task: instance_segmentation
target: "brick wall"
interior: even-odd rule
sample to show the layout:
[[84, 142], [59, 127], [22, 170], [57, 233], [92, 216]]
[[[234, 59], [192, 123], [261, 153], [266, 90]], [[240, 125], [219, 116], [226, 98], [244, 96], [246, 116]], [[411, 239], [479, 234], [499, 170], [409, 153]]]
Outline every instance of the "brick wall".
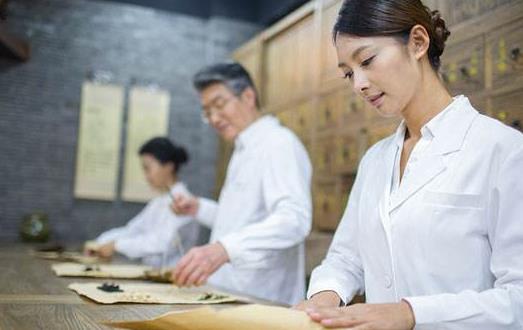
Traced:
[[196, 194], [211, 196], [214, 186], [217, 139], [212, 130], [200, 122], [199, 102], [190, 82], [192, 74], [203, 65], [227, 57], [229, 53], [257, 31], [258, 27], [242, 22], [217, 17], [206, 20], [136, 6], [89, 0], [19, 0], [10, 2], [7, 26], [11, 33], [29, 40], [32, 48], [32, 59], [24, 64], [8, 58], [0, 58], [0, 242], [17, 240], [18, 223], [23, 215], [34, 210], [41, 210], [49, 214], [54, 236], [58, 240], [75, 241], [93, 237], [101, 231], [124, 223], [142, 208], [143, 204], [118, 201], [108, 202], [80, 200], [73, 197], [75, 163], [81, 91], [82, 83], [90, 73], [100, 71], [111, 72], [114, 81], [129, 88], [133, 83], [155, 83], [171, 92], [170, 136], [177, 142], [190, 148], [191, 161], [182, 171], [182, 178]]

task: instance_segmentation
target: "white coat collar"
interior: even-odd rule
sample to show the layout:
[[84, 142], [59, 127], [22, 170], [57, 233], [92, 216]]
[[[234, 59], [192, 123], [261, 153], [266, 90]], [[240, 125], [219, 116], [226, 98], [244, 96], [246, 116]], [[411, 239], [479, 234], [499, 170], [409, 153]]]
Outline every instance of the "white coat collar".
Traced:
[[[457, 96], [454, 100], [444, 111], [443, 115], [438, 118], [434, 121], [427, 122], [427, 128], [434, 137], [427, 155], [418, 161], [419, 162], [416, 167], [410, 175], [411, 181], [402, 196], [391, 203], [389, 211], [393, 211], [434, 178], [445, 170], [446, 166], [444, 160], [445, 155], [460, 150], [471, 125], [478, 113], [472, 106], [467, 98], [463, 96]], [[384, 159], [387, 170], [391, 175], [395, 160], [395, 155], [397, 148], [397, 143], [391, 143]], [[390, 185], [384, 190], [390, 192]]]
[[[444, 110], [439, 113], [421, 128], [421, 135], [433, 138], [437, 138], [437, 147], [434, 151], [441, 154], [456, 151], [460, 149], [468, 129], [473, 119], [478, 113], [471, 105], [467, 97], [460, 95], [453, 98], [453, 100]], [[397, 147], [402, 148], [406, 129], [405, 121], [403, 120], [400, 124], [395, 133], [393, 139]]]
[[475, 118], [479, 115], [478, 111], [474, 109], [467, 97], [461, 95], [454, 98], [454, 101], [447, 107], [448, 111], [445, 116], [431, 125], [430, 129], [434, 136], [434, 147], [432, 150], [437, 154], [445, 154], [460, 150], [470, 127]]

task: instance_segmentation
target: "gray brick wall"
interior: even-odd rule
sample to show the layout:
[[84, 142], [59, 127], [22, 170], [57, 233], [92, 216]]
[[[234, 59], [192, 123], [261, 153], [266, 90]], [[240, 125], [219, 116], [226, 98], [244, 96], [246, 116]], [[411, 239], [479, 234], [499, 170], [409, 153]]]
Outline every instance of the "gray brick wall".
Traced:
[[118, 201], [110, 202], [80, 200], [73, 197], [75, 163], [81, 91], [82, 82], [93, 72], [106, 71], [112, 74], [114, 82], [124, 85], [127, 89], [133, 84], [155, 83], [171, 92], [170, 137], [190, 149], [191, 161], [182, 171], [182, 178], [196, 194], [211, 196], [214, 188], [217, 139], [213, 132], [200, 121], [198, 100], [190, 84], [191, 75], [204, 64], [226, 58], [231, 51], [258, 31], [258, 27], [247, 23], [217, 17], [206, 20], [136, 6], [89, 0], [17, 0], [10, 3], [7, 25], [10, 32], [30, 40], [33, 58], [25, 64], [6, 58], [0, 58], [0, 241], [13, 241], [17, 239], [18, 224], [23, 215], [34, 210], [41, 210], [49, 214], [55, 239], [69, 241], [83, 240], [94, 236], [104, 230], [124, 223], [142, 208], [143, 204]]

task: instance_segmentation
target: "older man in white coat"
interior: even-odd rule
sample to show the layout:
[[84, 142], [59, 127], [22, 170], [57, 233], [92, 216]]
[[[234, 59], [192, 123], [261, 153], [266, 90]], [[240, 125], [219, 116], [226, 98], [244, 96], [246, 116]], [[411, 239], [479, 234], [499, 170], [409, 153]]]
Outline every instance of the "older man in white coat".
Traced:
[[222, 63], [205, 68], [194, 77], [194, 86], [199, 91], [203, 109], [203, 118], [226, 140], [235, 142], [234, 151], [228, 166], [226, 178], [218, 202], [207, 199], [180, 195], [175, 198], [172, 209], [179, 214], [190, 214], [212, 229], [210, 244], [190, 250], [173, 271], [173, 281], [179, 285], [198, 285], [207, 282], [225, 288], [263, 298], [286, 303], [295, 303], [304, 296], [305, 266], [304, 241], [311, 229], [311, 199], [310, 192], [311, 166], [306, 150], [296, 136], [271, 116], [263, 116], [259, 113], [256, 91], [247, 71], [238, 63]]

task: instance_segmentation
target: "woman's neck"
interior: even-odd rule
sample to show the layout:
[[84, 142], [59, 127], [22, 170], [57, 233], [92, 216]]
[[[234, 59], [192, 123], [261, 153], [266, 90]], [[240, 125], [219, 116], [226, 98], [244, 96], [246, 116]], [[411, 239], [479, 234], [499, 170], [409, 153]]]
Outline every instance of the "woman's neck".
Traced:
[[423, 82], [421, 86], [409, 104], [402, 113], [404, 119], [407, 127], [408, 133], [406, 136], [418, 139], [421, 137], [421, 128], [433, 118], [447, 107], [452, 101], [452, 97], [439, 79], [436, 74], [429, 74]]
[[176, 175], [173, 175], [171, 179], [167, 180], [166, 184], [165, 191], [169, 191], [173, 185], [175, 185], [177, 182], [178, 181]]

